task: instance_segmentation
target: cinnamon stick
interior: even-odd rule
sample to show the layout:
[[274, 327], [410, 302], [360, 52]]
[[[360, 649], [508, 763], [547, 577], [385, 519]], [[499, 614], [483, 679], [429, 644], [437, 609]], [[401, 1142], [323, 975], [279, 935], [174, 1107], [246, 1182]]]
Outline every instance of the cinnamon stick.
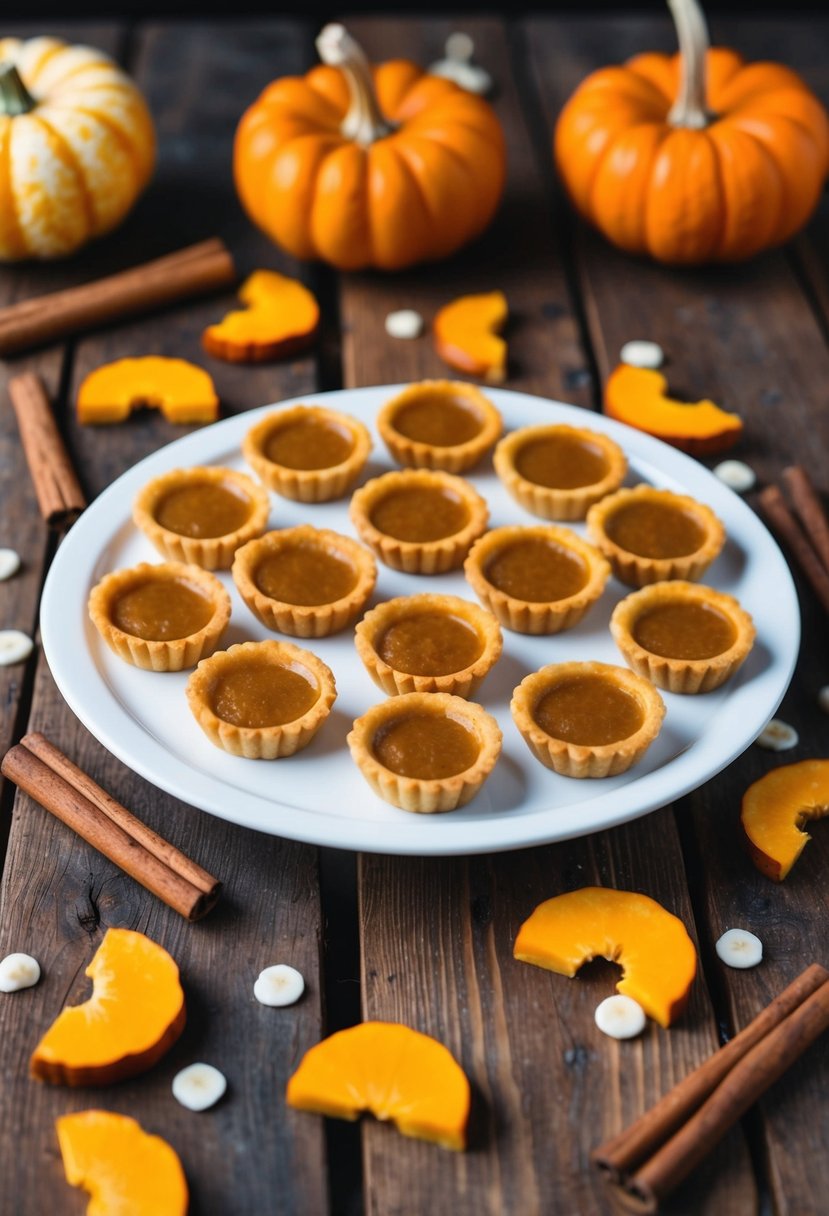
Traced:
[[658, 1149], [681, 1124], [706, 1100], [735, 1065], [744, 1056], [829, 979], [829, 972], [818, 964], [812, 964], [731, 1040], [665, 1095], [648, 1111], [626, 1129], [597, 1148], [591, 1155], [592, 1160], [609, 1181], [616, 1181], [632, 1170]]
[[19, 302], [0, 310], [0, 356], [6, 357], [62, 337], [213, 291], [233, 284], [237, 277], [232, 257], [223, 242], [216, 237], [125, 271], [79, 286]]
[[63, 527], [73, 522], [86, 506], [85, 498], [62, 439], [44, 386], [39, 377], [32, 373], [25, 373], [12, 379], [9, 384], [9, 393], [15, 413], [25, 455], [36, 494], [40, 511], [47, 524], [54, 527]]
[[40, 734], [27, 736], [4, 757], [0, 771], [105, 856], [188, 920], [199, 920], [215, 905], [220, 893], [221, 883], [151, 830], [108, 794]]
[[761, 509], [774, 530], [784, 541], [791, 551], [799, 567], [810, 583], [826, 612], [829, 613], [829, 569], [825, 568], [808, 538], [787, 505], [779, 488], [772, 485], [765, 488], [759, 497]]
[[829, 979], [819, 987], [740, 1059], [700, 1108], [634, 1175], [628, 1178], [619, 1197], [629, 1209], [650, 1216], [657, 1212], [659, 1201], [666, 1196], [685, 1178], [744, 1113], [806, 1050], [829, 1026]]
[[829, 522], [823, 508], [819, 497], [806, 470], [802, 466], [796, 465], [784, 469], [782, 476], [790, 495], [793, 506], [806, 534], [828, 573], [829, 571]]

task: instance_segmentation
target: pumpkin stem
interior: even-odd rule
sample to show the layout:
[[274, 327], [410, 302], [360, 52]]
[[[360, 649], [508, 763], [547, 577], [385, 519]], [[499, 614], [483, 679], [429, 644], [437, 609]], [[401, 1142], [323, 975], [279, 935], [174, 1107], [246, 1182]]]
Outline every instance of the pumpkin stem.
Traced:
[[10, 62], [5, 62], [0, 65], [0, 114], [11, 117], [27, 113], [36, 107], [36, 102], [26, 88], [15, 65]]
[[706, 107], [706, 62], [710, 39], [704, 15], [697, 0], [667, 0], [677, 31], [681, 61], [679, 94], [667, 118], [671, 125], [695, 129], [704, 129], [715, 117]]
[[393, 127], [383, 119], [373, 83], [370, 65], [362, 49], [340, 23], [327, 24], [317, 37], [316, 44], [321, 60], [327, 65], [339, 67], [347, 79], [350, 95], [350, 106], [341, 126], [341, 134], [365, 147], [391, 133]]

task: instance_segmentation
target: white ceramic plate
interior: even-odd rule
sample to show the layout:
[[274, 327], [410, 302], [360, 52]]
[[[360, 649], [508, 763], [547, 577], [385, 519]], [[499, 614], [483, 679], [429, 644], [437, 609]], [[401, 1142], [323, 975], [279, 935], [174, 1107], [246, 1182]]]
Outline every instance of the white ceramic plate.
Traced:
[[[611, 579], [602, 598], [575, 630], [545, 639], [505, 633], [504, 654], [480, 690], [480, 702], [497, 717], [505, 736], [502, 756], [482, 792], [464, 809], [444, 815], [416, 815], [397, 810], [375, 797], [354, 765], [344, 742], [353, 719], [382, 697], [356, 657], [351, 630], [310, 644], [335, 673], [339, 694], [331, 716], [310, 746], [293, 758], [271, 763], [233, 757], [212, 746], [190, 715], [183, 691], [188, 674], [158, 674], [137, 670], [110, 654], [87, 618], [86, 603], [91, 587], [108, 571], [159, 557], [131, 522], [131, 503], [144, 482], [174, 467], [211, 464], [243, 468], [239, 449], [244, 434], [271, 406], [229, 419], [184, 437], [144, 460], [116, 481], [83, 514], [60, 547], [44, 588], [41, 623], [43, 644], [54, 678], [70, 707], [99, 741], [134, 771], [179, 798], [220, 817], [259, 830], [317, 844], [370, 851], [420, 855], [460, 854], [509, 849], [579, 836], [636, 818], [699, 786], [743, 752], [774, 713], [790, 681], [800, 643], [798, 605], [790, 573], [773, 539], [752, 511], [696, 461], [639, 432], [571, 406], [508, 391], [492, 390], [489, 395], [503, 413], [506, 429], [539, 422], [565, 422], [605, 431], [622, 445], [630, 460], [629, 484], [642, 481], [689, 494], [710, 505], [726, 525], [729, 541], [708, 575], [711, 584], [736, 596], [755, 618], [759, 639], [738, 677], [718, 691], [697, 698], [665, 694], [667, 713], [662, 733], [639, 765], [620, 777], [596, 781], [561, 778], [533, 759], [508, 714], [512, 691], [527, 673], [555, 660], [586, 659], [622, 662], [607, 629], [611, 610], [627, 589]], [[429, 578], [396, 573], [381, 565], [373, 603], [402, 594], [427, 590], [475, 598], [460, 572]], [[353, 534], [346, 501], [307, 507], [272, 496], [272, 528], [305, 522]], [[394, 387], [373, 387], [305, 397], [348, 412], [370, 425]], [[488, 466], [470, 478], [490, 504], [492, 525], [535, 522], [510, 499]], [[233, 596], [233, 617], [223, 645], [270, 636], [243, 604], [227, 573], [220, 575]], [[366, 477], [393, 467], [375, 432], [376, 447]]]

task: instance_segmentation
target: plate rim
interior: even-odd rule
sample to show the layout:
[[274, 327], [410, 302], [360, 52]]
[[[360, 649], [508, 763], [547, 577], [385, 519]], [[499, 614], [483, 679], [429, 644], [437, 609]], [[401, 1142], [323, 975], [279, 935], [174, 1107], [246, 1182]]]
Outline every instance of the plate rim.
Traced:
[[[65, 625], [65, 602], [56, 591], [77, 550], [83, 547], [88, 529], [106, 512], [110, 500], [120, 501], [132, 485], [175, 465], [178, 451], [187, 451], [186, 463], [199, 463], [199, 448], [220, 449], [223, 435], [250, 428], [265, 413], [307, 401], [344, 404], [356, 394], [392, 396], [406, 384], [366, 386], [302, 394], [245, 411], [180, 437], [144, 457], [103, 490], [65, 536], [49, 569], [41, 597], [40, 624], [43, 649], [59, 691], [73, 712], [96, 739], [132, 771], [187, 804], [231, 823], [312, 845], [378, 853], [419, 856], [460, 856], [512, 850], [577, 838], [633, 821], [681, 798], [713, 778], [745, 751], [778, 707], [789, 686], [799, 654], [801, 615], [792, 574], [775, 539], [746, 502], [716, 479], [707, 467], [659, 440], [591, 410], [535, 394], [486, 387], [497, 407], [499, 398], [516, 399], [523, 408], [544, 409], [552, 405], [588, 427], [592, 423], [623, 445], [685, 485], [684, 470], [708, 480], [716, 498], [722, 498], [763, 540], [765, 548], [780, 564], [780, 581], [775, 581], [776, 598], [784, 607], [789, 644], [787, 663], [781, 666], [773, 698], [763, 701], [763, 715], [754, 715], [749, 736], [742, 734], [737, 748], [716, 748], [716, 758], [705, 765], [702, 777], [689, 762], [695, 745], [671, 758], [668, 764], [614, 790], [620, 809], [606, 811], [586, 827], [565, 830], [539, 827], [535, 821], [556, 811], [556, 806], [493, 820], [485, 837], [462, 842], [409, 841], [409, 836], [427, 836], [421, 827], [400, 832], [400, 821], [356, 820], [274, 802], [189, 766], [164, 748], [162, 770], [152, 763], [152, 752], [161, 744], [132, 718], [102, 677], [89, 650], [86, 655], [108, 697], [125, 721], [112, 728], [106, 713], [99, 717], [96, 700], [77, 688], [61, 643], [60, 618]], [[136, 731], [149, 746], [150, 758], [132, 750], [129, 737]], [[262, 824], [262, 810], [284, 812], [273, 830]], [[598, 782], [598, 796], [578, 803], [586, 813], [605, 797]], [[215, 804], [220, 794], [212, 788], [235, 793], [230, 807]], [[100, 548], [75, 567], [75, 576], [97, 559]], [[667, 766], [675, 778], [667, 795], [663, 787]], [[624, 793], [634, 788], [640, 796], [632, 808]], [[246, 814], [243, 799], [259, 809]], [[126, 725], [126, 744], [118, 728]], [[299, 830], [293, 820], [299, 814]]]

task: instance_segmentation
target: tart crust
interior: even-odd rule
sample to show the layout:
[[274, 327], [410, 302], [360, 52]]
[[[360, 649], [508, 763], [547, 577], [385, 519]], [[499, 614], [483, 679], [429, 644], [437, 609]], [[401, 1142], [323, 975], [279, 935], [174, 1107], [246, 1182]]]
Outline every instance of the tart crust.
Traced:
[[[228, 468], [197, 466], [186, 469], [174, 469], [150, 481], [137, 495], [133, 507], [133, 521], [165, 558], [197, 565], [207, 570], [230, 569], [236, 549], [265, 530], [270, 508], [267, 492], [246, 475]], [[174, 488], [189, 484], [229, 486], [250, 502], [250, 513], [243, 525], [234, 531], [217, 537], [187, 537], [164, 527], [156, 520], [155, 513], [162, 499]]]
[[[269, 532], [249, 542], [237, 550], [232, 568], [232, 577], [244, 601], [256, 617], [269, 629], [292, 636], [304, 638], [320, 638], [341, 630], [358, 616], [370, 597], [376, 583], [377, 569], [373, 556], [353, 539], [327, 529], [317, 529], [309, 525]], [[327, 603], [315, 605], [299, 605], [285, 602], [269, 596], [258, 587], [254, 579], [257, 566], [266, 556], [276, 553], [283, 548], [298, 546], [317, 549], [347, 561], [356, 573], [356, 584], [345, 596]]]
[[[247, 432], [242, 444], [243, 457], [266, 486], [283, 497], [306, 503], [326, 502], [343, 496], [358, 477], [366, 463], [372, 447], [369, 431], [360, 421], [350, 415], [318, 406], [298, 405], [270, 413]], [[346, 430], [353, 438], [353, 448], [345, 460], [335, 465], [316, 469], [296, 469], [274, 462], [265, 453], [265, 444], [275, 431], [293, 423], [316, 420]]]
[[[349, 514], [360, 537], [388, 567], [411, 574], [433, 574], [442, 573], [461, 566], [472, 544], [486, 529], [489, 513], [486, 502], [465, 479], [440, 471], [413, 469], [389, 472], [369, 481], [353, 493]], [[378, 530], [371, 518], [372, 508], [394, 491], [417, 487], [447, 491], [462, 500], [468, 511], [468, 521], [459, 531], [434, 541], [407, 541], [398, 539]]]
[[[494, 405], [477, 386], [461, 381], [439, 380], [426, 380], [411, 385], [384, 404], [377, 418], [377, 428], [392, 457], [400, 464], [409, 467], [436, 469], [456, 474], [461, 473], [474, 466], [497, 441], [503, 430], [502, 417]], [[443, 446], [409, 438], [395, 428], [395, 418], [400, 411], [423, 397], [438, 395], [464, 399], [481, 424], [479, 433], [465, 442]]]
[[[507, 628], [515, 632], [536, 635], [556, 633], [574, 627], [601, 595], [610, 573], [610, 565], [599, 552], [569, 529], [552, 525], [507, 526], [490, 530], [474, 544], [464, 564], [464, 572], [467, 580], [485, 607]], [[574, 594], [556, 601], [536, 602], [519, 599], [497, 588], [486, 577], [485, 569], [490, 559], [513, 544], [533, 539], [547, 541], [580, 557], [587, 566], [586, 583]]]
[[[664, 704], [659, 694], [649, 681], [625, 668], [598, 662], [567, 662], [547, 666], [527, 676], [515, 690], [510, 706], [513, 720], [531, 751], [540, 762], [560, 775], [577, 778], [600, 778], [617, 775], [626, 771], [640, 760], [660, 731], [665, 712]], [[556, 685], [580, 676], [600, 676], [636, 698], [643, 711], [643, 721], [639, 729], [625, 739], [606, 744], [590, 746], [563, 741], [548, 734], [535, 720], [533, 711], [543, 695]]]
[[[698, 584], [679, 580], [647, 586], [630, 594], [618, 603], [611, 616], [610, 629], [615, 642], [629, 666], [636, 672], [666, 691], [683, 694], [705, 693], [719, 687], [735, 673], [749, 655], [754, 643], [756, 631], [751, 617], [734, 597]], [[661, 656], [645, 649], [635, 638], [633, 632], [637, 619], [656, 606], [675, 602], [691, 603], [711, 607], [726, 617], [736, 631], [733, 643], [720, 654], [704, 659], [680, 659]]]
[[[623, 481], [627, 468], [627, 459], [618, 444], [602, 433], [562, 424], [530, 426], [513, 431], [498, 443], [493, 458], [495, 471], [509, 493], [527, 512], [548, 520], [571, 521], [584, 519], [592, 505], [617, 489]], [[600, 480], [587, 485], [570, 488], [549, 487], [530, 481], [519, 472], [516, 466], [516, 459], [519, 453], [528, 443], [557, 435], [576, 440], [600, 449], [607, 462], [607, 471]]]
[[[455, 596], [425, 593], [420, 595], [398, 597], [380, 604], [365, 615], [355, 628], [355, 645], [359, 656], [375, 684], [390, 696], [412, 693], [446, 693], [465, 698], [475, 693], [485, 677], [501, 656], [503, 645], [501, 629], [492, 615], [471, 602]], [[386, 629], [395, 622], [427, 612], [444, 613], [461, 620], [474, 630], [482, 644], [481, 653], [475, 661], [453, 673], [433, 676], [408, 673], [394, 668], [381, 657], [375, 648], [377, 641]]]
[[[379, 797], [403, 810], [424, 813], [451, 811], [466, 804], [477, 794], [492, 770], [501, 751], [502, 735], [495, 719], [480, 706], [450, 694], [413, 692], [381, 702], [356, 719], [347, 740], [353, 758], [366, 780]], [[426, 712], [449, 717], [461, 722], [475, 734], [480, 749], [473, 765], [461, 772], [445, 778], [425, 779], [402, 776], [385, 767], [375, 756], [372, 745], [376, 734], [384, 724], [407, 714]]]
[[[688, 496], [642, 484], [631, 489], [623, 488], [604, 498], [589, 509], [587, 516], [587, 528], [591, 539], [609, 561], [616, 577], [625, 584], [636, 588], [667, 580], [698, 581], [720, 552], [725, 542], [725, 530], [719, 519], [709, 507]], [[686, 512], [696, 520], [704, 532], [704, 538], [697, 550], [690, 554], [677, 557], [651, 558], [640, 556], [622, 548], [607, 535], [606, 527], [609, 519], [619, 508], [637, 500], [663, 503]]]
[[[88, 603], [89, 616], [109, 648], [121, 659], [141, 669], [162, 672], [174, 672], [195, 666], [202, 658], [212, 653], [230, 620], [231, 604], [229, 595], [217, 578], [197, 566], [174, 562], [156, 564], [144, 563], [107, 574], [92, 590]], [[169, 581], [173, 580], [188, 584], [213, 605], [213, 614], [204, 626], [196, 632], [181, 638], [168, 640], [147, 640], [125, 632], [111, 619], [114, 602], [128, 590], [151, 581]]]
[[[228, 753], [245, 758], [271, 760], [291, 756], [309, 744], [329, 714], [337, 695], [334, 677], [327, 665], [311, 652], [293, 643], [270, 640], [237, 644], [202, 661], [189, 678], [186, 689], [189, 706], [198, 724], [213, 744]], [[320, 690], [318, 698], [308, 710], [298, 718], [284, 724], [260, 727], [242, 727], [219, 718], [209, 703], [210, 690], [216, 678], [239, 662], [247, 662], [255, 657], [263, 663], [303, 670], [312, 676]]]

